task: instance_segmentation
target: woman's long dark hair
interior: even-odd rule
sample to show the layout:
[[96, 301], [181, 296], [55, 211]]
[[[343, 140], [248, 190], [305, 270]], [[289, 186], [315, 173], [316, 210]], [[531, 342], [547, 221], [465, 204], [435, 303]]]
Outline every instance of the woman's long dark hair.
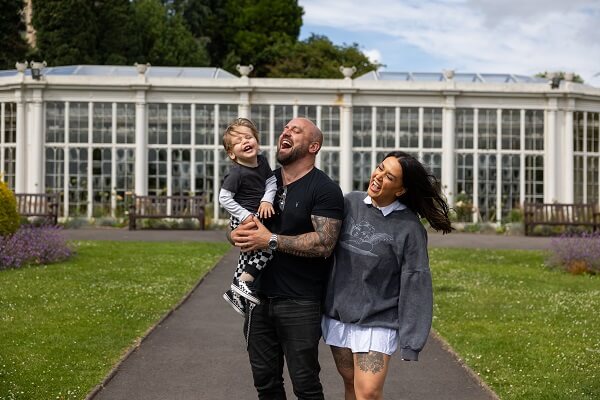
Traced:
[[441, 194], [441, 185], [438, 179], [433, 175], [429, 173], [419, 161], [409, 154], [401, 151], [393, 151], [386, 155], [384, 159], [391, 157], [397, 158], [402, 168], [403, 184], [405, 192], [397, 199], [422, 218], [426, 219], [434, 230], [450, 233], [452, 229], [451, 223], [449, 217], [449, 207], [444, 196]]

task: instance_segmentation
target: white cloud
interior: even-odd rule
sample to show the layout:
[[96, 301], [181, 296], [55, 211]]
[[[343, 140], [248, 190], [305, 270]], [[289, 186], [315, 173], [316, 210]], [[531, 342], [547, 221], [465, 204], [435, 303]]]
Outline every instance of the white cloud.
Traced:
[[419, 49], [447, 63], [441, 67], [454, 67], [462, 71], [523, 73], [532, 74], [547, 70], [559, 70], [574, 71], [588, 79], [600, 70], [600, 31], [597, 27], [600, 16], [600, 2], [593, 0], [542, 0], [427, 0], [380, 0], [374, 5], [368, 2], [355, 0], [299, 0], [305, 11], [304, 21], [308, 24], [333, 27], [356, 33], [357, 37], [350, 40], [360, 43], [360, 34], [369, 32], [383, 34]]
[[382, 56], [381, 52], [377, 49], [363, 49], [362, 51], [368, 58], [372, 63], [381, 63], [382, 61]]

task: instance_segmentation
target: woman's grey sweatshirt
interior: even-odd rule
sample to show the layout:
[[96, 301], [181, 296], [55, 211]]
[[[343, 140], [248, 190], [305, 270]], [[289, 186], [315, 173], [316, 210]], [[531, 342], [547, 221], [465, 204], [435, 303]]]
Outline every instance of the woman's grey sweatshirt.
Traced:
[[433, 302], [432, 286], [427, 248], [427, 233], [419, 219], [410, 209], [396, 210], [386, 216], [377, 208], [364, 203], [366, 192], [353, 192], [346, 195], [343, 225], [339, 240], [335, 250], [335, 260], [325, 299], [325, 315], [342, 322], [368, 326], [398, 329], [401, 358], [408, 360], [418, 360], [418, 355], [425, 344], [431, 327]]

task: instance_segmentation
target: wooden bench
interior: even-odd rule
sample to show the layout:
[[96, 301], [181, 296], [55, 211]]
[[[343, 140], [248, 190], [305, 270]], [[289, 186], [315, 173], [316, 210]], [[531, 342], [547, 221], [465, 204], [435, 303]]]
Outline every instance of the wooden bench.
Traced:
[[192, 196], [179, 195], [175, 196], [147, 196], [133, 195], [131, 204], [129, 208], [129, 230], [134, 230], [137, 228], [136, 223], [136, 219], [152, 218], [158, 219], [169, 218], [181, 218], [198, 219], [200, 225], [200, 229], [204, 230], [205, 226], [204, 222], [205, 216], [205, 204], [204, 197], [200, 195]]
[[59, 193], [53, 193], [35, 194], [31, 193], [16, 193], [17, 212], [23, 217], [41, 217], [51, 224], [56, 225], [58, 220], [59, 206]]
[[536, 225], [571, 226], [590, 226], [594, 231], [600, 228], [600, 210], [597, 204], [572, 204], [524, 203], [524, 221], [525, 235], [529, 235], [533, 230]]

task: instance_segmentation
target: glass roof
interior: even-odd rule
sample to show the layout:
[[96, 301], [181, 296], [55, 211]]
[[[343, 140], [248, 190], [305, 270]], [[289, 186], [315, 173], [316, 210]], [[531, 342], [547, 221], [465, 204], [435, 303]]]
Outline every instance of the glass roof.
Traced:
[[[133, 77], [137, 76], [137, 71], [135, 66], [118, 66], [86, 65], [78, 65], [74, 66], [68, 66], [48, 67], [44, 69], [43, 74], [47, 76], [103, 76], [126, 77]], [[220, 68], [208, 67], [154, 67], [150, 66], [146, 73], [146, 77], [169, 78], [177, 78], [181, 77], [192, 78], [237, 79], [238, 77]], [[0, 77], [13, 76], [17, 74], [17, 70], [0, 71]], [[25, 74], [30, 75], [30, 69], [27, 69]]]
[[[44, 69], [43, 74], [49, 76], [100, 76], [133, 77], [137, 76], [136, 66], [73, 65], [75, 66], [66, 66], [48, 67]], [[219, 68], [209, 67], [174, 67], [150, 66], [145, 75], [150, 78], [197, 78], [220, 79], [238, 79], [239, 77]], [[358, 81], [404, 81], [427, 82], [438, 82], [446, 80], [442, 72], [404, 72], [371, 71], [354, 79]], [[547, 84], [548, 79], [523, 75], [492, 73], [469, 73], [457, 72], [454, 76], [454, 81], [461, 82], [506, 83], [542, 83]], [[17, 74], [17, 70], [0, 70], [0, 77], [9, 77]], [[28, 67], [25, 73], [30, 76], [31, 71]]]
[[[547, 79], [522, 75], [507, 74], [465, 73], [455, 73], [453, 80], [460, 82], [473, 82], [496, 83], [547, 83]], [[411, 81], [430, 82], [445, 81], [444, 76], [442, 72], [436, 73], [418, 72], [414, 73], [408, 72], [378, 72], [372, 71], [354, 79], [357, 80], [362, 80], [366, 81], [371, 80], [400, 81]]]

